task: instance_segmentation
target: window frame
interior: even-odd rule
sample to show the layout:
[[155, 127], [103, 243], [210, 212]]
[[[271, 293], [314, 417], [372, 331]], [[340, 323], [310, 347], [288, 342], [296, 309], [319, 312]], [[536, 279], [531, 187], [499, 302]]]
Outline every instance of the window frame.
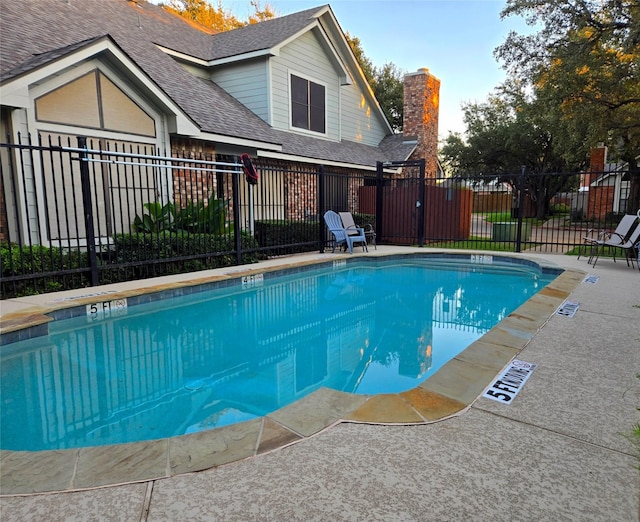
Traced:
[[[323, 136], [327, 136], [327, 84], [316, 79], [290, 70], [288, 76], [289, 100], [289, 128], [293, 131]], [[295, 99], [293, 88], [294, 77], [297, 80], [302, 80], [306, 82], [306, 99], [304, 103]], [[294, 124], [294, 104], [303, 105], [306, 109], [306, 127]], [[313, 120], [312, 117], [313, 109], [322, 110], [322, 126], [323, 130], [313, 130], [312, 125]], [[314, 87], [322, 88], [322, 105], [312, 103], [316, 98], [310, 99], [313, 86]]]

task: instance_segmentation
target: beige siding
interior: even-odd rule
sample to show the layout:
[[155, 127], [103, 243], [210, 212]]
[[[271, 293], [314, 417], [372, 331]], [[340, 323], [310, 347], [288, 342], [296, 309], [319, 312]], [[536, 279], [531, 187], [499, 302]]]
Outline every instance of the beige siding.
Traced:
[[139, 135], [152, 137], [156, 135], [154, 120], [123, 92], [109, 80], [104, 75], [100, 74], [100, 82], [102, 99], [103, 123], [106, 130], [120, 131]]
[[40, 121], [77, 125], [90, 128], [100, 128], [100, 113], [95, 70], [35, 100], [36, 118]]
[[139, 135], [152, 137], [156, 136], [154, 120], [121, 90], [104, 75], [96, 71], [92, 72], [73, 81], [40, 97], [35, 100], [36, 116], [38, 121], [72, 125], [90, 128], [124, 132]]

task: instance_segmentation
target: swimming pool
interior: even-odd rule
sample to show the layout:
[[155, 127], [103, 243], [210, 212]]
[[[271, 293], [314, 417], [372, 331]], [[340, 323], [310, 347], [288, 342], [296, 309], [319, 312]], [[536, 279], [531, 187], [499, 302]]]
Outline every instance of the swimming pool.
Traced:
[[451, 272], [452, 256], [357, 258], [312, 267], [246, 276], [210, 285], [142, 296], [134, 299], [106, 301], [64, 311], [74, 317], [49, 323], [49, 334], [2, 347], [2, 449], [31, 450], [79, 447], [156, 439], [197, 432], [263, 416], [324, 387], [357, 394], [399, 393], [417, 386], [547, 284], [559, 271], [543, 271], [534, 263], [480, 255], [455, 257], [457, 269]]

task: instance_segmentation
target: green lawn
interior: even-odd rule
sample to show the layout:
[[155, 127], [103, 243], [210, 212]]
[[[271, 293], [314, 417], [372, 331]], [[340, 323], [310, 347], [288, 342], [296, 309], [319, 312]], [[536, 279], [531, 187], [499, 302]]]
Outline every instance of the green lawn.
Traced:
[[[510, 212], [492, 212], [485, 214], [485, 221], [489, 223], [500, 222], [516, 222], [519, 220], [516, 218], [512, 218]], [[536, 218], [523, 218], [523, 222], [530, 222], [535, 225], [539, 225], [545, 222], [544, 220], [540, 220]]]
[[[515, 252], [515, 242], [495, 242], [486, 238], [472, 236], [468, 240], [452, 241], [446, 241], [431, 243], [424, 246], [436, 248], [467, 249], [509, 252]], [[526, 242], [522, 241], [521, 246], [527, 248], [531, 246], [535, 243]]]

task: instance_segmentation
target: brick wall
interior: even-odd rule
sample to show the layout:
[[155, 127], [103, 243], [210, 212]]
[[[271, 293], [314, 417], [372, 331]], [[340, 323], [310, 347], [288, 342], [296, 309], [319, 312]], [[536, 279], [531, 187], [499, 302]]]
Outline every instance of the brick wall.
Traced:
[[[184, 170], [174, 170], [173, 178], [174, 202], [178, 208], [183, 208], [191, 201], [207, 200], [216, 190], [216, 177], [210, 173], [186, 169]], [[215, 161], [215, 147], [212, 143], [186, 138], [173, 138], [171, 144], [171, 157], [198, 160]]]
[[589, 193], [587, 217], [601, 220], [605, 219], [607, 213], [611, 211], [613, 208], [615, 193], [615, 186], [597, 186], [590, 188]]
[[415, 160], [425, 158], [426, 178], [435, 178], [437, 174], [438, 124], [439, 114], [439, 100], [440, 80], [429, 73], [428, 69], [424, 68], [414, 73], [407, 74], [404, 78], [404, 108], [403, 133], [406, 138], [415, 137], [417, 141], [416, 149], [410, 159]]
[[589, 187], [592, 182], [600, 175], [604, 172], [607, 159], [607, 147], [601, 144], [591, 149], [590, 154], [589, 171], [581, 176], [581, 187]]

